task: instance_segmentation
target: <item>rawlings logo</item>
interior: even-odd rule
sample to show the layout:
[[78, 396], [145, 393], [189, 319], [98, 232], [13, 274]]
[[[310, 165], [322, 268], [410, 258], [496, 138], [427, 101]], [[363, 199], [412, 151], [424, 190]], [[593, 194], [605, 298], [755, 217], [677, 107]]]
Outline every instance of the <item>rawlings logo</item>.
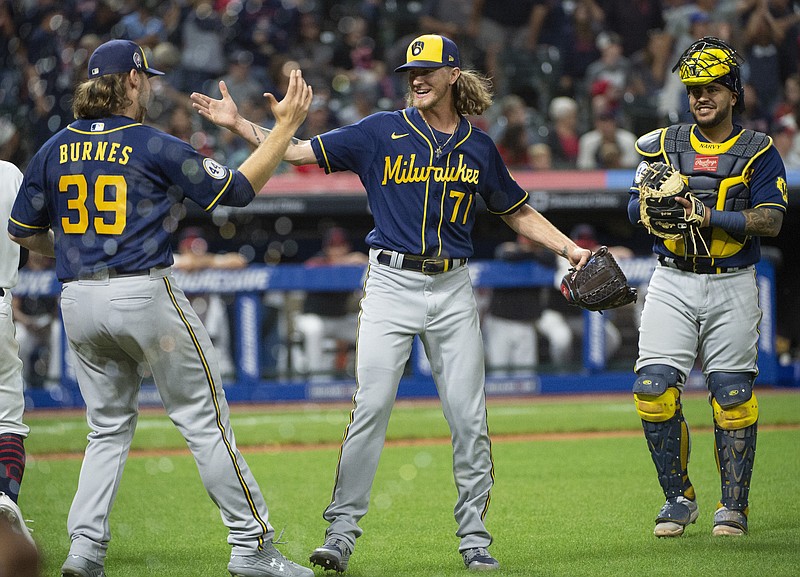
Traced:
[[719, 158], [718, 156], [714, 156], [696, 155], [693, 168], [695, 172], [717, 172]]

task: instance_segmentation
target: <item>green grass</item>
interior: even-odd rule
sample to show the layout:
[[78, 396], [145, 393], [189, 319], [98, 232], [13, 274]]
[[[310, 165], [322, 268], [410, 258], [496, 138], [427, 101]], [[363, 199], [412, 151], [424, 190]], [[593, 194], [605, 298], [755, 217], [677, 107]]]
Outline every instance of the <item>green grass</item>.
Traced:
[[[795, 497], [800, 470], [796, 447], [800, 422], [800, 391], [775, 393], [760, 391], [761, 425], [751, 499], [751, 534], [744, 538], [711, 538], [711, 519], [719, 493], [708, 405], [702, 395], [685, 395], [685, 411], [693, 432], [691, 472], [701, 510], [700, 518], [680, 539], [660, 540], [652, 536], [653, 519], [663, 500], [642, 435], [639, 421], [627, 396], [491, 401], [489, 412], [496, 477], [487, 523], [496, 540], [491, 550], [503, 564], [499, 575], [540, 576], [707, 576], [727, 572], [775, 577], [796, 575], [800, 566], [800, 505]], [[171, 449], [166, 452], [135, 453], [128, 461], [111, 521], [113, 536], [106, 565], [110, 577], [175, 576], [225, 576], [229, 548], [218, 511], [205, 493], [192, 460], [181, 439], [160, 411], [143, 414], [134, 444], [139, 449]], [[393, 439], [439, 438], [438, 442], [389, 445], [384, 452], [373, 490], [370, 512], [361, 522], [364, 531], [347, 573], [353, 576], [464, 577], [452, 513], [455, 502], [447, 428], [438, 405], [401, 403], [393, 414], [389, 436]], [[284, 553], [304, 564], [310, 551], [321, 542], [326, 524], [320, 516], [330, 497], [339, 439], [349, 416], [348, 406], [287, 406], [276, 408], [236, 408], [232, 417], [237, 440], [265, 494], [273, 526], [286, 529]], [[56, 575], [69, 546], [66, 519], [80, 467], [79, 456], [61, 453], [83, 450], [87, 428], [82, 415], [38, 412], [26, 417], [33, 430], [26, 444], [30, 455], [20, 502], [45, 558], [45, 575]], [[602, 435], [520, 438], [514, 434], [609, 431]], [[288, 446], [264, 451], [254, 447], [277, 443]]]

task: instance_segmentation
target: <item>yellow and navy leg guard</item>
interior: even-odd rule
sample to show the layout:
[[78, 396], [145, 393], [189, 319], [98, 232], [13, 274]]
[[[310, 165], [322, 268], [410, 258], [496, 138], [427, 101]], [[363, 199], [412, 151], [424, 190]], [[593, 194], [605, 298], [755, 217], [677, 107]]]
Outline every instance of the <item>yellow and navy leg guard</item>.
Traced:
[[667, 499], [680, 496], [695, 500], [695, 493], [688, 476], [688, 465], [690, 450], [690, 438], [689, 431], [683, 416], [680, 401], [680, 391], [677, 387], [679, 376], [678, 370], [667, 365], [648, 365], [638, 370], [638, 377], [633, 387], [634, 399], [637, 411], [642, 420], [643, 427], [649, 450], [656, 468], [660, 484]]
[[755, 453], [757, 432], [758, 404], [753, 388], [754, 374], [748, 373], [713, 372], [708, 377], [708, 383], [714, 415], [716, 459], [720, 473], [722, 493], [721, 505], [729, 509], [746, 512]]

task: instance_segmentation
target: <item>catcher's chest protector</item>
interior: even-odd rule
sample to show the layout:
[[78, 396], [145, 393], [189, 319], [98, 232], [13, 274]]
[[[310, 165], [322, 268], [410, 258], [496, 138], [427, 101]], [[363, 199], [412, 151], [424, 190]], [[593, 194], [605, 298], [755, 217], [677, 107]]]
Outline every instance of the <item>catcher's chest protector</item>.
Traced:
[[[692, 125], [675, 125], [666, 128], [663, 143], [663, 151], [671, 164], [687, 177], [689, 190], [707, 206], [715, 207], [722, 196], [725, 211], [741, 211], [750, 207], [750, 191], [746, 180], [748, 167], [752, 160], [767, 150], [773, 144], [766, 134], [747, 129], [725, 143], [711, 143], [703, 142], [692, 136]], [[747, 241], [746, 235], [732, 235], [721, 229], [706, 228], [698, 231], [704, 238], [712, 257], [729, 256], [738, 252]], [[685, 251], [681, 243], [667, 242], [667, 247], [678, 255]]]

